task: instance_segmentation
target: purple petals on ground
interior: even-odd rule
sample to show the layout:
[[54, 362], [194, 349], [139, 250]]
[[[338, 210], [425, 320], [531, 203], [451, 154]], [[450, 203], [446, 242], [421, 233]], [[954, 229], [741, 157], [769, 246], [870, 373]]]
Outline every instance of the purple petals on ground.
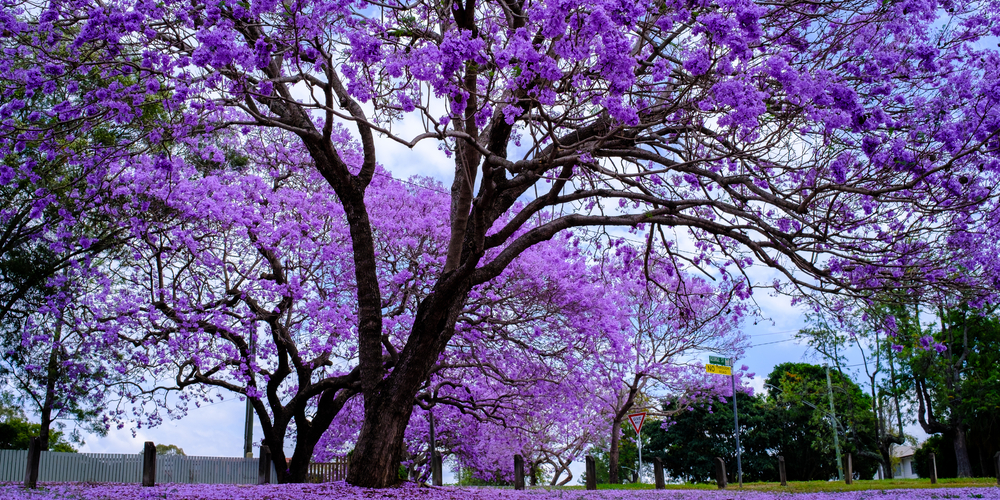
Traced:
[[915, 500], [979, 498], [986, 499], [1000, 499], [1000, 487], [977, 488], [869, 490], [843, 492], [792, 493], [721, 490], [601, 490], [597, 491], [536, 489], [524, 491], [494, 488], [461, 488], [457, 487], [431, 488], [407, 484], [401, 487], [379, 490], [352, 487], [342, 482], [318, 484], [252, 485], [167, 484], [145, 489], [137, 484], [110, 484], [56, 483], [42, 484], [38, 490], [26, 490], [19, 484], [0, 485], [0, 500], [46, 500], [69, 499], [92, 500], [143, 499], [187, 500], [263, 500], [378, 499], [467, 500], [471, 499], [502, 500], [592, 499], [597, 500], [652, 499], [687, 500], [765, 500], [776, 499], [799, 500]]

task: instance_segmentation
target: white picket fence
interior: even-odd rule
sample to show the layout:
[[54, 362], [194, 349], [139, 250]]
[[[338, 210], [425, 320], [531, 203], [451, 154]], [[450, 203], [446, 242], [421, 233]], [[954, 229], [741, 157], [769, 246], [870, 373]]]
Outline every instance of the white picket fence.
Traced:
[[[38, 481], [43, 482], [103, 482], [140, 483], [142, 475], [142, 454], [69, 453], [42, 451], [40, 457]], [[156, 484], [167, 483], [214, 484], [256, 484], [258, 479], [258, 458], [158, 455], [156, 461]], [[0, 450], [0, 482], [19, 482], [24, 480], [27, 457], [27, 450]], [[277, 476], [272, 462], [271, 467], [271, 477], [274, 482]]]

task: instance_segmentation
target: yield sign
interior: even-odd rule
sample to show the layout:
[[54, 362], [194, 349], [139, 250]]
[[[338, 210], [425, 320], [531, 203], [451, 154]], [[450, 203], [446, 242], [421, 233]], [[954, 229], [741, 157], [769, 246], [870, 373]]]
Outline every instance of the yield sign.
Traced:
[[646, 416], [646, 412], [641, 412], [628, 415], [628, 419], [638, 435], [644, 422]]

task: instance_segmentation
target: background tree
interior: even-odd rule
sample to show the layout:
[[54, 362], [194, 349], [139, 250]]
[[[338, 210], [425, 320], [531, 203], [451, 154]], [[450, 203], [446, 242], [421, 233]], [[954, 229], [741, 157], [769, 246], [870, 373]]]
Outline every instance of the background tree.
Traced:
[[161, 455], [172, 455], [185, 456], [183, 449], [175, 445], [171, 444], [158, 444], [155, 446], [156, 450], [156, 454]]
[[[909, 324], [906, 317], [897, 314], [900, 307], [889, 294], [855, 310], [837, 299], [816, 301], [818, 312], [806, 316], [810, 326], [799, 331], [795, 337], [806, 340], [813, 349], [838, 372], [842, 373], [849, 352], [861, 355], [863, 371], [867, 379], [869, 400], [872, 413], [877, 417], [877, 425], [872, 428], [874, 436], [860, 436], [863, 441], [876, 443], [881, 464], [880, 474], [893, 478], [892, 446], [904, 444], [903, 421], [899, 400], [907, 384], [903, 383], [897, 369], [897, 354], [892, 348], [898, 340], [900, 328], [907, 328]], [[898, 326], [892, 333], [886, 330], [887, 320], [891, 315]], [[863, 448], [858, 451], [862, 455], [871, 451]]]
[[[28, 449], [31, 438], [39, 436], [42, 430], [40, 424], [30, 422], [19, 407], [10, 405], [6, 400], [0, 407], [0, 449], [8, 449], [23, 450]], [[68, 439], [60, 429], [52, 429], [49, 434], [49, 451], [62, 452], [77, 452], [72, 444], [83, 444], [76, 433], [71, 433]]]
[[[735, 474], [736, 452], [731, 393], [728, 397], [719, 397], [697, 405], [678, 404], [669, 400], [664, 402], [663, 411], [673, 413], [663, 425], [649, 427], [649, 445], [644, 447], [644, 459], [660, 458], [663, 462], [665, 474], [672, 478], [694, 483], [714, 481], [714, 457], [722, 457], [726, 463], [728, 473]], [[745, 393], [746, 389], [741, 387], [737, 392], [741, 426], [741, 442], [745, 481], [763, 480], [769, 469], [768, 464], [755, 458], [762, 450], [753, 446], [749, 429], [758, 429], [757, 421], [761, 415], [761, 402], [759, 397], [750, 396]]]
[[[776, 366], [765, 380], [766, 384], [777, 389], [768, 394], [768, 399], [786, 410], [786, 423], [784, 428], [796, 433], [791, 426], [806, 423], [810, 437], [805, 440], [813, 454], [813, 460], [819, 459], [829, 464], [831, 468], [824, 468], [823, 472], [837, 471], [829, 405], [829, 390], [827, 384], [827, 370], [821, 366], [802, 363], [783, 363]], [[875, 437], [878, 423], [870, 397], [863, 389], [841, 372], [831, 369], [830, 375], [835, 411], [835, 420], [842, 452], [852, 454], [855, 474], [859, 477], [874, 477], [881, 458]], [[793, 461], [806, 460], [805, 456], [798, 456], [794, 453], [778, 453]], [[818, 478], [828, 479], [832, 477], [819, 475]]]
[[[772, 389], [766, 394], [751, 395], [744, 389], [737, 392], [740, 421], [740, 440], [745, 481], [779, 481], [776, 455], [785, 457], [788, 478], [796, 481], [837, 478], [830, 422], [819, 403], [826, 401], [825, 372], [819, 366], [796, 363], [783, 363], [766, 378], [766, 384], [782, 383], [785, 390]], [[726, 398], [716, 398], [699, 405], [680, 405], [667, 399], [664, 409], [675, 412], [662, 427], [650, 429], [649, 457], [659, 456], [663, 461], [665, 472], [674, 478], [692, 482], [709, 482], [714, 480], [713, 456], [723, 457], [732, 481], [736, 481], [736, 456], [732, 402]], [[877, 455], [857, 456], [858, 449], [849, 438], [865, 425], [872, 425], [874, 420], [869, 406], [859, 405], [868, 415], [857, 413], [852, 421], [845, 410], [845, 398], [852, 397], [866, 404], [864, 392], [852, 382], [845, 381], [850, 393], [836, 395], [838, 416], [845, 425], [844, 451], [856, 453], [855, 468], [857, 477], [871, 477], [877, 468]], [[822, 375], [821, 393], [816, 379], [816, 375]], [[814, 400], [816, 408], [808, 406]]]
[[[112, 390], [98, 341], [88, 346], [87, 333], [74, 330], [75, 320], [90, 313], [79, 298], [95, 286], [94, 273], [128, 235], [118, 222], [115, 212], [122, 204], [122, 164], [116, 161], [125, 153], [138, 154], [162, 151], [164, 146], [148, 127], [168, 115], [154, 95], [129, 100], [136, 113], [127, 123], [113, 119], [114, 111], [94, 106], [87, 93], [100, 89], [136, 85], [135, 74], [108, 74], [91, 65], [86, 55], [74, 65], [54, 64], [39, 68], [23, 49], [35, 41], [27, 31], [14, 30], [0, 37], [0, 46], [7, 55], [0, 76], [0, 212], [0, 350], [4, 355], [0, 364], [0, 375], [18, 404], [38, 417], [43, 450], [49, 447], [49, 430], [56, 421], [72, 421], [101, 436], [107, 427], [102, 411], [105, 393]], [[48, 49], [63, 62], [72, 58], [69, 46], [54, 42]], [[75, 105], [87, 106], [86, 119], [70, 110]], [[25, 85], [25, 79], [43, 75], [47, 78]], [[69, 37], [80, 31], [68, 25]]]
[[[642, 258], [639, 250], [628, 246], [618, 246], [613, 258], [605, 255], [604, 281], [615, 290], [619, 312], [622, 317], [620, 336], [622, 344], [615, 356], [602, 356], [597, 359], [608, 379], [603, 389], [593, 395], [600, 400], [609, 418], [611, 431], [606, 448], [607, 452], [609, 480], [612, 484], [620, 484], [619, 452], [622, 448], [620, 429], [626, 428], [626, 416], [640, 409], [649, 410], [648, 403], [655, 395], [669, 393], [686, 400], [710, 396], [714, 384], [701, 385], [705, 377], [691, 377], [690, 368], [685, 361], [697, 353], [711, 352], [735, 358], [741, 355], [747, 338], [738, 330], [747, 307], [737, 298], [745, 293], [740, 283], [712, 286], [707, 281], [683, 271], [672, 262], [656, 258]], [[637, 474], [637, 465], [632, 465], [632, 474]]]
[[[996, 366], [998, 361], [997, 348], [1000, 341], [1000, 325], [992, 309], [974, 310], [964, 303], [951, 308], [939, 307], [937, 311], [938, 329], [927, 332], [912, 344], [906, 345], [903, 351], [911, 370], [917, 407], [917, 419], [924, 431], [930, 434], [942, 434], [952, 444], [950, 452], [941, 454], [946, 457], [954, 457], [954, 462], [946, 458], [943, 474], [951, 475], [951, 462], [957, 477], [971, 477], [975, 473], [972, 457], [980, 458], [983, 453], [998, 448], [994, 437], [992, 444], [987, 438], [991, 433], [1000, 387]], [[975, 426], [984, 434], [972, 441], [968, 432]], [[980, 462], [976, 468], [981, 475], [988, 472]], [[972, 442], [976, 443], [975, 450], [969, 448]]]

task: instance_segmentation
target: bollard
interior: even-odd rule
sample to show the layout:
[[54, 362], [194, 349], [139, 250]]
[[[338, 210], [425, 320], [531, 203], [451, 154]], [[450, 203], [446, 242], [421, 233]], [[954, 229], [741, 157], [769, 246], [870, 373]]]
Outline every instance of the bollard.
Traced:
[[596, 465], [595, 461], [593, 457], [588, 455], [585, 460], [586, 466], [586, 490], [596, 490]]
[[24, 487], [33, 489], [37, 488], [37, 484], [39, 472], [41, 445], [40, 437], [32, 437], [29, 442], [28, 453], [24, 483]]
[[787, 486], [787, 478], [786, 473], [785, 462], [784, 457], [779, 455], [777, 458], [778, 459], [779, 475], [781, 486]]
[[929, 473], [931, 484], [937, 484], [936, 458], [935, 453], [930, 453], [929, 456], [930, 459], [929, 464]]
[[719, 489], [725, 489], [727, 485], [727, 478], [725, 464], [722, 458], [718, 457], [714, 458], [717, 484]]
[[143, 462], [142, 479], [141, 483], [143, 487], [150, 487], [155, 486], [156, 480], [156, 449], [154, 443], [150, 441], [144, 442], [143, 455]]
[[852, 484], [853, 478], [852, 455], [851, 453], [846, 453], [846, 462], [847, 464], [845, 476], [845, 483], [848, 485]]
[[268, 446], [262, 444], [260, 453], [258, 469], [258, 485], [271, 483], [270, 470], [270, 466], [271, 458]]
[[523, 457], [519, 454], [514, 456], [514, 490], [524, 490], [524, 466]]
[[658, 457], [653, 457], [654, 465], [654, 473], [655, 489], [665, 489], [665, 484], [664, 477], [662, 460]]
[[440, 454], [435, 451], [432, 456], [432, 486], [442, 486], [442, 458]]

